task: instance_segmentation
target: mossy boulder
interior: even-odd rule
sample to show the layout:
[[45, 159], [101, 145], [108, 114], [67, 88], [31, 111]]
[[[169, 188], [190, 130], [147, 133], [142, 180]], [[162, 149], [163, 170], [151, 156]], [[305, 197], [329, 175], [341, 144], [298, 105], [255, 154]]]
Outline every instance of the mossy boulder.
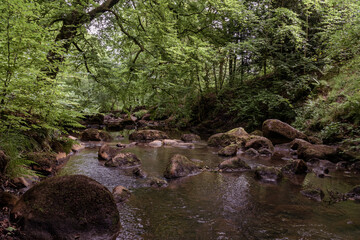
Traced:
[[265, 149], [267, 149], [271, 151], [272, 152], [274, 151], [274, 147], [271, 141], [268, 139], [264, 137], [252, 135], [249, 139], [245, 144], [245, 148], [247, 149], [252, 148], [256, 150]]
[[11, 220], [20, 225], [22, 229], [30, 239], [44, 240], [53, 239], [115, 239], [120, 228], [119, 215], [113, 196], [105, 187], [91, 178], [81, 175], [74, 175], [70, 176], [65, 176], [49, 178], [31, 188], [22, 196], [13, 209], [11, 213]]
[[243, 171], [250, 170], [251, 168], [248, 164], [238, 157], [233, 157], [220, 163], [219, 168], [222, 172], [228, 172]]
[[170, 160], [164, 173], [164, 177], [168, 179], [183, 177], [200, 172], [200, 169], [198, 165], [194, 162], [190, 160], [186, 157], [182, 155], [178, 154], [175, 154]]
[[232, 144], [238, 144], [243, 145], [250, 136], [244, 129], [240, 127], [241, 128], [236, 128], [229, 131], [225, 133], [219, 133], [211, 136], [208, 140], [208, 145], [214, 147], [225, 147]]
[[36, 171], [42, 174], [43, 175], [50, 175], [55, 171], [58, 164], [57, 155], [56, 153], [48, 152], [31, 152], [26, 155], [27, 159], [33, 162], [31, 165], [31, 168]]
[[136, 131], [131, 134], [130, 133], [129, 139], [134, 141], [141, 142], [147, 142], [155, 140], [167, 139], [169, 138], [167, 134], [165, 132], [157, 130], [140, 130]]
[[297, 138], [302, 139], [307, 139], [307, 137], [305, 134], [294, 128], [288, 124], [276, 119], [268, 119], [263, 123], [262, 127], [262, 131], [265, 137], [271, 140], [273, 144], [286, 143], [290, 142], [293, 140]]
[[81, 140], [84, 141], [111, 141], [112, 139], [112, 138], [108, 132], [107, 132], [92, 128], [88, 128], [90, 129], [86, 129], [81, 135]]
[[115, 167], [124, 168], [136, 166], [140, 165], [141, 163], [140, 159], [133, 153], [128, 152], [126, 153], [119, 153], [110, 160], [108, 160], [105, 164], [105, 166], [110, 167]]
[[197, 142], [201, 140], [200, 136], [199, 136], [195, 134], [184, 134], [181, 136], [181, 140], [185, 142]]
[[218, 155], [223, 156], [232, 156], [236, 155], [238, 148], [239, 147], [235, 144], [231, 144], [231, 145], [225, 147], [221, 149], [218, 153]]
[[326, 159], [331, 161], [332, 162], [339, 162], [341, 159], [339, 153], [338, 147], [334, 146], [322, 145], [309, 144], [311, 145], [304, 145], [296, 150], [299, 158], [303, 159], [306, 161], [313, 159]]
[[293, 150], [299, 150], [297, 149], [302, 148], [310, 145], [312, 144], [302, 139], [296, 139], [298, 138], [294, 139], [291, 143], [290, 141], [290, 148]]
[[282, 179], [283, 176], [281, 170], [277, 168], [273, 167], [258, 166], [255, 171], [255, 178], [262, 181], [267, 182], [276, 182]]

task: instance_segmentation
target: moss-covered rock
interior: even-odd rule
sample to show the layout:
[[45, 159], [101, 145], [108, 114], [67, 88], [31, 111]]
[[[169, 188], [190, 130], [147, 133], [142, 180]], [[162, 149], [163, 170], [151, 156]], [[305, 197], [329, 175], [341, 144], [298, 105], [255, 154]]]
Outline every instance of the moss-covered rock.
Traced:
[[218, 155], [223, 156], [232, 156], [236, 155], [238, 148], [239, 147], [235, 144], [231, 144], [231, 145], [225, 147], [221, 149], [218, 153]]
[[303, 139], [307, 139], [307, 136], [301, 132], [294, 128], [288, 124], [276, 119], [268, 119], [263, 123], [262, 128], [263, 133], [265, 137], [269, 138], [274, 144], [282, 143], [286, 143], [290, 142], [296, 138]]
[[307, 146], [312, 144], [302, 139], [296, 139], [298, 138], [294, 139], [291, 143], [290, 141], [290, 147], [292, 150], [296, 150], [300, 148], [306, 147]]
[[111, 141], [112, 139], [112, 138], [108, 132], [107, 134], [107, 132], [92, 128], [88, 128], [90, 129], [86, 129], [81, 135], [81, 140], [84, 141]]
[[55, 171], [58, 164], [57, 155], [56, 153], [46, 152], [31, 152], [26, 155], [26, 158], [34, 163], [31, 164], [31, 168], [34, 170], [39, 172], [44, 175], [50, 175]]
[[136, 131], [131, 134], [130, 133], [129, 139], [132, 140], [139, 142], [147, 142], [155, 140], [167, 139], [169, 138], [167, 134], [165, 132], [157, 130], [140, 130]]
[[183, 177], [200, 172], [200, 169], [198, 165], [184, 156], [179, 154], [175, 154], [170, 160], [164, 173], [164, 177], [169, 179]]
[[197, 142], [201, 140], [200, 136], [199, 136], [195, 134], [184, 134], [181, 136], [181, 140], [185, 142]]
[[125, 153], [122, 153], [120, 152], [110, 160], [108, 160], [105, 164], [105, 166], [110, 167], [115, 167], [124, 168], [128, 167], [137, 166], [141, 164], [141, 162], [139, 158], [134, 154], [129, 152]]
[[256, 150], [263, 149], [267, 149], [271, 151], [272, 152], [274, 151], [274, 147], [271, 141], [268, 139], [264, 137], [252, 135], [249, 139], [245, 144], [245, 148], [252, 148]]
[[322, 145], [315, 145], [309, 144], [311, 145], [304, 145], [297, 150], [298, 157], [307, 161], [311, 159], [326, 159], [331, 161], [332, 162], [337, 162], [341, 160], [339, 153], [338, 147], [334, 146]]
[[50, 178], [34, 186], [23, 195], [17, 203], [11, 213], [11, 217], [12, 221], [20, 224], [23, 230], [30, 239], [46, 240], [51, 239], [114, 239], [120, 229], [119, 214], [112, 195], [104, 186], [92, 179], [81, 175], [73, 175], [71, 176], [66, 176]]
[[243, 171], [250, 170], [251, 168], [248, 164], [238, 157], [233, 157], [220, 163], [219, 168], [222, 172], [228, 172]]
[[282, 167], [281, 171], [288, 174], [306, 174], [308, 169], [308, 168], [306, 164], [303, 160], [292, 160], [291, 162], [286, 165], [287, 166]]
[[120, 149], [117, 149], [113, 148], [106, 144], [104, 144], [99, 148], [98, 155], [99, 160], [110, 160], [117, 155], [120, 151]]
[[211, 136], [208, 140], [208, 145], [214, 147], [225, 147], [232, 144], [236, 144], [243, 145], [250, 136], [243, 128], [236, 128], [224, 133], [219, 133]]

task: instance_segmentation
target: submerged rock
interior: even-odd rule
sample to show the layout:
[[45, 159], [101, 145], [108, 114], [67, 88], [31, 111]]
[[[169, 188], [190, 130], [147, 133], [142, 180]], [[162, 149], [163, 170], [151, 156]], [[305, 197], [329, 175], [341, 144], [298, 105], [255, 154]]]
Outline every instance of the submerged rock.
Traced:
[[24, 194], [17, 203], [11, 213], [11, 217], [12, 221], [19, 224], [29, 239], [45, 240], [52, 239], [114, 239], [120, 229], [119, 214], [113, 196], [104, 186], [92, 179], [81, 175], [73, 175], [71, 176], [66, 176], [50, 178], [43, 181], [33, 187]]
[[185, 142], [197, 142], [201, 140], [200, 136], [199, 136], [195, 134], [184, 134], [181, 136], [181, 140]]
[[276, 182], [282, 179], [283, 176], [281, 170], [277, 168], [273, 167], [260, 167], [260, 166], [256, 168], [255, 173], [255, 178], [261, 180], [265, 182]]
[[268, 119], [263, 123], [262, 128], [263, 133], [265, 137], [269, 138], [274, 144], [285, 143], [291, 142], [293, 140], [297, 138], [302, 139], [307, 139], [307, 136], [298, 130], [294, 128], [288, 124], [276, 119]]
[[238, 157], [234, 157], [232, 158], [224, 161], [217, 167], [223, 172], [228, 172], [243, 171], [250, 170], [251, 168], [248, 164]]
[[118, 203], [126, 201], [131, 197], [131, 193], [128, 189], [124, 187], [119, 185], [114, 188], [112, 192], [115, 202]]
[[183, 177], [200, 172], [200, 170], [197, 164], [193, 162], [186, 157], [182, 155], [178, 154], [175, 154], [170, 160], [164, 173], [164, 177], [169, 179]]
[[140, 167], [135, 167], [132, 171], [133, 176], [134, 176], [138, 178], [145, 178], [147, 177], [147, 173]]
[[303, 195], [310, 199], [321, 202], [325, 195], [323, 191], [320, 189], [304, 189], [306, 190], [302, 190], [301, 193]]
[[156, 140], [167, 139], [169, 138], [167, 134], [165, 132], [157, 130], [140, 130], [136, 131], [131, 134], [130, 133], [129, 139], [132, 140], [139, 142], [146, 142]]
[[136, 155], [132, 153], [126, 152], [128, 153], [119, 153], [110, 160], [108, 160], [105, 164], [105, 166], [110, 167], [118, 167], [123, 168], [135, 166], [142, 164], [141, 163], [140, 159], [138, 159]]
[[105, 132], [106, 131], [101, 131], [97, 129], [91, 128], [87, 129], [81, 134], [81, 140], [84, 141], [111, 141], [112, 138], [109, 133]]

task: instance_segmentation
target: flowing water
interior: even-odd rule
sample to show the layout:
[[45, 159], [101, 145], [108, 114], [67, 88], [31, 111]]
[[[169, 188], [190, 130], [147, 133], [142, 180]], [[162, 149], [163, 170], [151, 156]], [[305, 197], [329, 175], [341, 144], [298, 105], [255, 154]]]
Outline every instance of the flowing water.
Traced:
[[[71, 157], [61, 174], [84, 174], [100, 182], [111, 190], [118, 185], [124, 186], [131, 190], [132, 195], [129, 201], [118, 205], [122, 228], [118, 239], [252, 239], [360, 239], [360, 204], [350, 201], [331, 204], [324, 202], [316, 202], [307, 198], [300, 194], [301, 190], [307, 187], [318, 187], [324, 190], [336, 191], [344, 193], [349, 191], [356, 185], [360, 184], [360, 178], [355, 175], [344, 175], [344, 173], [330, 172], [331, 177], [319, 178], [310, 173], [305, 176], [292, 179], [285, 178], [277, 184], [267, 184], [255, 180], [253, 172], [233, 173], [205, 172], [200, 174], [171, 181], [168, 187], [156, 189], [148, 187], [145, 180], [134, 178], [128, 171], [105, 167], [97, 158], [97, 148], [84, 150]], [[225, 159], [218, 156], [215, 149], [207, 147], [205, 143], [198, 143], [195, 149], [183, 149], [168, 147], [155, 148], [140, 146], [124, 150], [135, 153], [142, 161], [142, 169], [146, 171], [148, 175], [161, 178], [167, 163], [173, 154], [180, 153], [191, 159], [202, 160], [208, 167], [215, 167]], [[247, 163], [253, 167], [259, 165], [273, 165], [278, 166], [285, 165], [285, 161], [272, 161], [261, 159], [246, 159]]]

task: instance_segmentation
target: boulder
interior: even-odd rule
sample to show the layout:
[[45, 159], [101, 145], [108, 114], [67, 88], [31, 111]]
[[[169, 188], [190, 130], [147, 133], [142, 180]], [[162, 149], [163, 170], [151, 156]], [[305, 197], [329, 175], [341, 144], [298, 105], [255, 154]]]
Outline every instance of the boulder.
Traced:
[[185, 142], [197, 142], [201, 140], [200, 136], [199, 136], [195, 134], [184, 134], [181, 136], [181, 140]]
[[151, 147], [158, 148], [156, 147], [161, 147], [163, 144], [163, 142], [159, 140], [155, 140], [151, 142], [150, 141], [149, 146]]
[[262, 129], [264, 136], [271, 140], [273, 144], [286, 143], [290, 142], [293, 140], [297, 138], [302, 139], [307, 139], [307, 136], [301, 132], [294, 128], [288, 124], [276, 119], [268, 119], [263, 123], [262, 128]]
[[128, 189], [124, 187], [119, 185], [114, 188], [112, 192], [115, 202], [118, 203], [126, 201], [130, 198], [131, 194], [131, 193]]
[[3, 173], [4, 173], [6, 166], [9, 161], [9, 159], [5, 154], [4, 152], [0, 150], [0, 174]]
[[136, 166], [140, 165], [141, 163], [140, 159], [138, 159], [136, 155], [132, 153], [126, 152], [128, 153], [119, 153], [110, 160], [108, 160], [105, 164], [105, 166], [110, 167], [115, 167], [124, 168]]
[[235, 157], [228, 159], [219, 164], [219, 169], [223, 172], [227, 172], [244, 171], [252, 169], [248, 166], [248, 164], [238, 157]]
[[258, 166], [255, 171], [255, 178], [261, 180], [265, 182], [276, 182], [282, 179], [283, 176], [281, 170], [277, 169], [279, 168], [271, 167], [262, 167]]
[[81, 140], [84, 141], [111, 141], [112, 138], [109, 133], [108, 133], [104, 131], [96, 130], [98, 129], [88, 128], [90, 129], [86, 129], [81, 135]]
[[225, 133], [219, 133], [211, 136], [208, 140], [208, 145], [214, 147], [225, 147], [231, 144], [244, 144], [244, 143], [250, 136], [244, 129], [240, 127], [241, 128], [236, 128], [229, 131]]
[[104, 144], [99, 148], [98, 155], [99, 160], [110, 160], [120, 152], [120, 150], [118, 149], [113, 148], [106, 144]]
[[307, 161], [314, 158], [321, 159], [327, 159], [333, 162], [337, 162], [339, 161], [338, 148], [334, 146], [320, 145], [315, 145], [309, 144], [311, 145], [304, 145], [297, 150], [298, 157]]
[[82, 175], [72, 175], [68, 176], [55, 177], [47, 179], [34, 186], [23, 195], [17, 203], [11, 212], [11, 220], [19, 224], [29, 239], [45, 240], [52, 239], [114, 239], [120, 229], [119, 214], [113, 196], [104, 186], [92, 179]]
[[259, 156], [259, 152], [256, 150], [252, 148], [247, 149], [244, 153], [246, 155], [250, 157], [255, 157]]
[[147, 142], [151, 141], [156, 140], [168, 139], [169, 138], [167, 134], [165, 132], [157, 130], [140, 130], [133, 132], [131, 135], [130, 133], [129, 139], [138, 142]]
[[258, 150], [258, 154], [259, 153], [261, 157], [271, 157], [273, 153], [274, 152], [267, 148], [262, 148]]
[[305, 196], [310, 199], [321, 202], [325, 195], [323, 191], [320, 189], [314, 189], [310, 188], [312, 189], [306, 189], [301, 191], [301, 194]]
[[245, 144], [245, 148], [252, 148], [256, 150], [263, 149], [268, 149], [272, 152], [274, 151], [274, 147], [271, 141], [268, 139], [264, 137], [258, 136], [251, 136], [251, 140], [250, 138]]
[[299, 139], [297, 138], [293, 140], [290, 144], [290, 148], [293, 150], [299, 150], [297, 149], [302, 148], [310, 145], [312, 144], [302, 139]]
[[186, 157], [182, 155], [179, 154], [175, 154], [170, 160], [164, 173], [164, 177], [170, 179], [188, 176], [188, 175], [193, 174], [200, 172], [200, 170], [197, 164], [193, 162]]
[[231, 145], [225, 147], [221, 149], [218, 153], [218, 155], [223, 156], [232, 156], [236, 155], [238, 148], [239, 147], [235, 144], [231, 144]]
[[16, 204], [19, 199], [17, 196], [11, 193], [7, 192], [0, 192], [0, 209], [4, 208], [5, 207], [12, 209]]
[[292, 160], [290, 163], [283, 167], [282, 167], [281, 171], [284, 173], [291, 174], [306, 174], [308, 169], [308, 168], [306, 164], [303, 160]]

